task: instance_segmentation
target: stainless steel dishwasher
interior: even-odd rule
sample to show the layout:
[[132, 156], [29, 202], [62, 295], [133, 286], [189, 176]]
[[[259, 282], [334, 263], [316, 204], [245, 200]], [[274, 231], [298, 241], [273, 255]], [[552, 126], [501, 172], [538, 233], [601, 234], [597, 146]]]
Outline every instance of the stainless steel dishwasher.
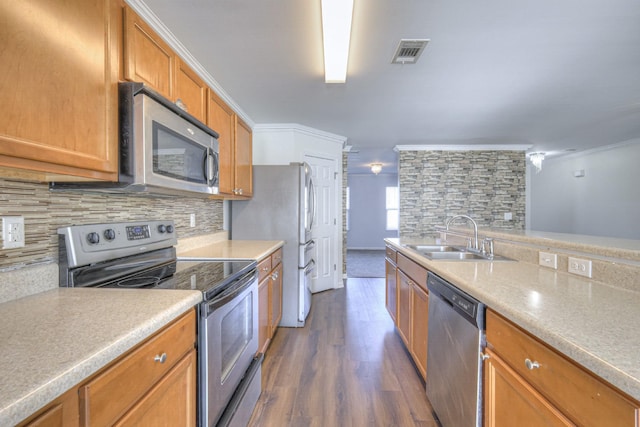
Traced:
[[480, 353], [485, 344], [484, 328], [485, 312], [485, 305], [460, 290], [435, 274], [429, 272], [427, 280], [429, 295], [427, 368], [426, 393], [440, 422], [443, 427], [482, 426], [481, 389], [482, 385], [481, 376], [482, 363]]

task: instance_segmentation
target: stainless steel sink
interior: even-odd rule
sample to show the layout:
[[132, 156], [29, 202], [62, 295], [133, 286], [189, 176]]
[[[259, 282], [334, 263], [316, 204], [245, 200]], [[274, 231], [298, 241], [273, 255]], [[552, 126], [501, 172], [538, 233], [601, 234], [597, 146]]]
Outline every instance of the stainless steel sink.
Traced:
[[428, 253], [441, 252], [462, 252], [466, 249], [459, 247], [444, 245], [405, 245], [406, 247], [414, 250], [421, 253], [428, 252]]
[[423, 252], [422, 254], [427, 257], [434, 260], [487, 260], [489, 259], [479, 254], [474, 253], [470, 252]]
[[461, 261], [513, 261], [512, 259], [497, 255], [492, 257], [468, 250], [468, 249], [460, 246], [440, 245], [426, 245], [406, 244], [405, 247], [412, 250], [429, 259], [434, 260]]

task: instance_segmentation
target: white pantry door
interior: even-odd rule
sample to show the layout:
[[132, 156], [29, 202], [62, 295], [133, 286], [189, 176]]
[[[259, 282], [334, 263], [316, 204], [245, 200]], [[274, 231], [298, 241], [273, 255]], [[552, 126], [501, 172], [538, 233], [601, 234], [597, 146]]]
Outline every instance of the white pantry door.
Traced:
[[312, 237], [316, 243], [314, 257], [316, 264], [316, 271], [312, 281], [311, 291], [315, 293], [335, 288], [336, 263], [334, 246], [336, 233], [335, 192], [336, 181], [334, 161], [332, 160], [307, 155], [304, 160], [311, 165], [312, 175], [316, 198], [316, 212], [315, 219], [312, 229]]

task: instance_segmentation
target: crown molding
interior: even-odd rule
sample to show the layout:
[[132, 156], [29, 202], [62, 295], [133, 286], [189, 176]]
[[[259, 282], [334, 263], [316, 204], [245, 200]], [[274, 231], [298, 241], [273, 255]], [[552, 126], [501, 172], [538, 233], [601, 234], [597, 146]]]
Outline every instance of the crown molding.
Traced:
[[256, 124], [253, 129], [254, 132], [271, 132], [294, 131], [304, 134], [316, 137], [339, 144], [343, 146], [345, 145], [348, 138], [343, 136], [327, 132], [313, 128], [295, 123], [277, 123], [273, 124]]
[[192, 68], [223, 101], [229, 105], [244, 122], [252, 128], [256, 124], [244, 111], [224, 90], [219, 84], [178, 39], [155, 14], [143, 0], [124, 0], [146, 23], [150, 25], [167, 44], [177, 53], [180, 58]]
[[533, 145], [521, 144], [483, 144], [481, 145], [397, 145], [393, 148], [395, 152], [404, 151], [525, 151], [531, 148]]

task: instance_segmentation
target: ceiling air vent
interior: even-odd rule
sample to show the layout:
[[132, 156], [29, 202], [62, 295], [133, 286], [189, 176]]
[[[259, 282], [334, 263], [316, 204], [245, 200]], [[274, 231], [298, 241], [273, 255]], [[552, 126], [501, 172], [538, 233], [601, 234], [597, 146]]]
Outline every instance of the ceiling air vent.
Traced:
[[392, 59], [392, 63], [407, 64], [415, 64], [429, 41], [429, 39], [402, 39], [399, 44], [395, 53]]

